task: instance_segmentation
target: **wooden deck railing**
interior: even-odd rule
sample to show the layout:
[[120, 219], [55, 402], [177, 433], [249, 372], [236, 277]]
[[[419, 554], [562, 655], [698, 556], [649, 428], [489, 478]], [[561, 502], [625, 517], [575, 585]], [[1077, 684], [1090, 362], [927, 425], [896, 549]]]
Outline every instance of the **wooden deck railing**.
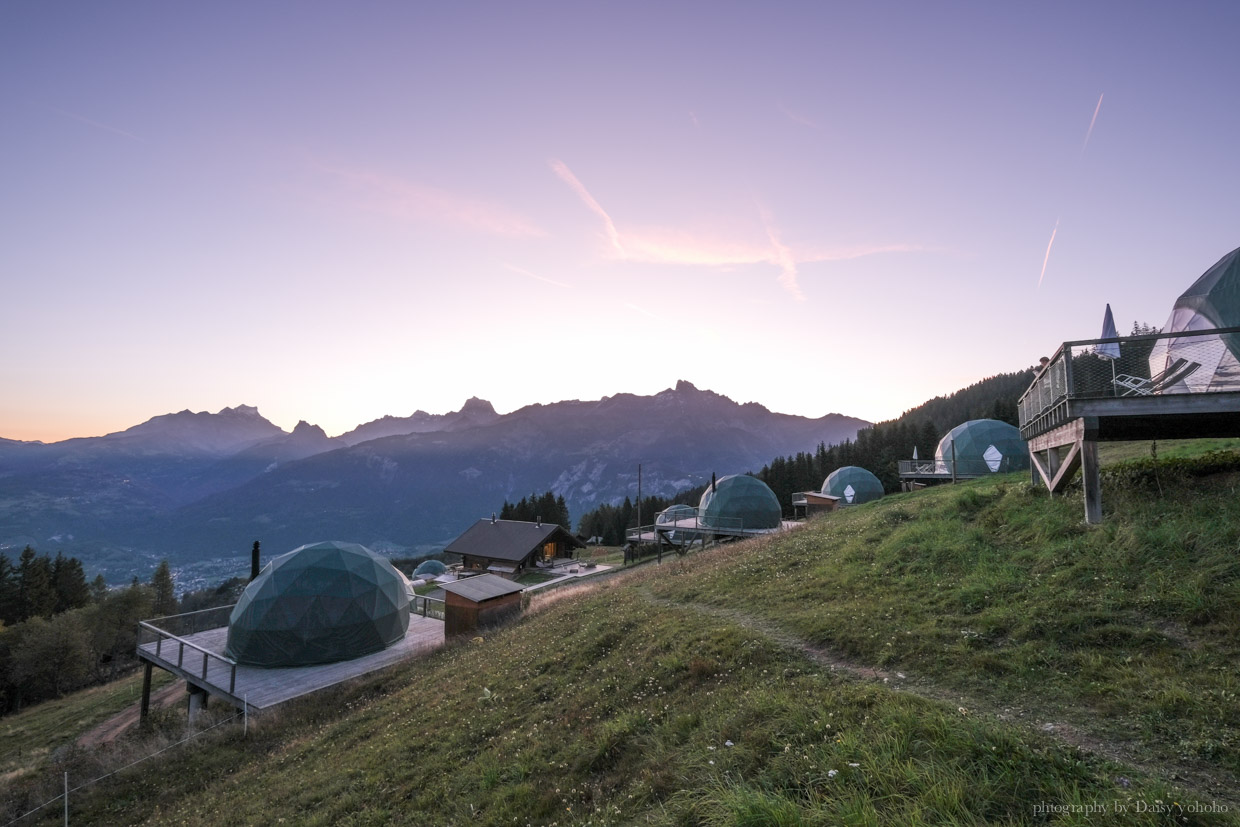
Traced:
[[[164, 655], [165, 643], [170, 651], [174, 645], [176, 649], [176, 667], [201, 678], [204, 682], [212, 683], [208, 677], [209, 665], [213, 659], [224, 665], [229, 674], [228, 694], [233, 694], [235, 690], [237, 662], [210, 651], [158, 627], [147, 621], [139, 621], [140, 629], [151, 633], [155, 636], [153, 641], [155, 645], [153, 655], [167, 663], [172, 663], [171, 653]], [[199, 672], [195, 661], [193, 669], [185, 664], [186, 649], [191, 650], [191, 658], [201, 657], [201, 669]], [[145, 651], [143, 646], [149, 646], [149, 642], [144, 644], [140, 637], [138, 649], [140, 655]]]
[[439, 599], [422, 596], [415, 596], [410, 606], [411, 614], [415, 614], [424, 617], [441, 620], [445, 620], [445, 601]]

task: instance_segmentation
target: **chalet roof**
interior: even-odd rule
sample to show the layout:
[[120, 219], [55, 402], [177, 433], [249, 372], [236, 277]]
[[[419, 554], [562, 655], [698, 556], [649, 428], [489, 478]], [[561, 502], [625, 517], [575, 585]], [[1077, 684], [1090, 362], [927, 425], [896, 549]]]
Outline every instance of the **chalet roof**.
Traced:
[[456, 582], [441, 584], [444, 591], [455, 594], [477, 603], [514, 593], [524, 591], [523, 587], [498, 575], [484, 574], [455, 581]]
[[519, 562], [536, 549], [555, 538], [572, 547], [584, 547], [583, 543], [557, 524], [504, 520], [482, 519], [466, 530], [463, 534], [446, 546], [445, 551], [460, 554], [514, 562]]

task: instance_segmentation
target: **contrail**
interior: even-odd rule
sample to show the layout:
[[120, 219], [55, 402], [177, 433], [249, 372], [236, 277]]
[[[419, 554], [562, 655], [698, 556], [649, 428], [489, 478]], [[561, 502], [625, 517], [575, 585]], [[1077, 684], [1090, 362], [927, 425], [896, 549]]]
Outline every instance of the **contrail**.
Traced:
[[1099, 100], [1087, 131], [1082, 149], [1082, 157], [1083, 157], [1095, 124], [1101, 105], [1103, 96], [1100, 92]]
[[1059, 223], [1059, 218], [1057, 218], [1056, 223], [1053, 229], [1047, 248], [1041, 273], [1039, 278], [1038, 285], [1039, 290], [1042, 283], [1048, 263], [1052, 245], [1056, 235]]
[[44, 109], [63, 116], [131, 139], [140, 143], [146, 144], [148, 142], [129, 132], [69, 111], [45, 104], [40, 104]]

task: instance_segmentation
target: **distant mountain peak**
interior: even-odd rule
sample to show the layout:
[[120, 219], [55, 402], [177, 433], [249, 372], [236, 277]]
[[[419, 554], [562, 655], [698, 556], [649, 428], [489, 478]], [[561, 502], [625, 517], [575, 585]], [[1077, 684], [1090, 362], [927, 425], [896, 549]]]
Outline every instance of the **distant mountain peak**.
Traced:
[[263, 419], [257, 407], [243, 404], [235, 407], [225, 407], [219, 411], [219, 415], [226, 415], [230, 414], [260, 419]]
[[682, 379], [677, 381], [674, 389], [676, 393], [693, 392], [698, 392], [699, 389], [692, 383]]
[[491, 402], [474, 396], [467, 399], [460, 410], [460, 413], [480, 413], [493, 415], [497, 413], [494, 408]]
[[300, 420], [292, 431], [292, 436], [297, 437], [316, 437], [327, 438], [325, 431], [319, 426], [310, 424], [304, 420]]

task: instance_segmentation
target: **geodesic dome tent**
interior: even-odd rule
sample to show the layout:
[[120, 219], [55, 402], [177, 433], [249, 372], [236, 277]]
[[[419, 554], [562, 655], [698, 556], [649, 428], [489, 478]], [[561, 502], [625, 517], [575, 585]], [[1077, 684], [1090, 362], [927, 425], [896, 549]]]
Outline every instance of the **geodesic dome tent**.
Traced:
[[698, 508], [699, 521], [702, 526], [712, 528], [745, 529], [771, 529], [780, 527], [782, 514], [778, 499], [768, 486], [757, 478], [746, 475], [734, 475], [721, 478], [704, 492]]
[[[1173, 367], [1180, 358], [1199, 365], [1179, 381], [1161, 389], [1160, 393], [1240, 390], [1240, 335], [1225, 334], [1220, 336], [1198, 336], [1157, 340], [1149, 358], [1150, 376], [1156, 376]], [[1170, 316], [1162, 332], [1174, 333], [1240, 326], [1240, 247], [1222, 258], [1193, 283], [1175, 302]]]
[[943, 473], [952, 473], [953, 443], [957, 474], [974, 476], [989, 473], [1002, 473], [1029, 468], [1028, 447], [1015, 426], [993, 419], [979, 419], [968, 421], [954, 428], [940, 440], [935, 453], [936, 472]]
[[385, 648], [403, 637], [409, 624], [409, 596], [406, 579], [387, 560], [356, 543], [324, 542], [304, 546], [274, 558], [246, 588], [230, 616], [225, 654], [239, 663], [264, 667], [301, 666], [347, 660]]
[[414, 578], [421, 577], [434, 578], [443, 574], [447, 571], [447, 567], [442, 561], [431, 559], [427, 559], [417, 566], [413, 573]]
[[692, 506], [685, 504], [677, 504], [671, 506], [659, 514], [656, 519], [656, 525], [674, 525], [678, 522], [683, 521], [691, 521], [695, 519], [697, 515], [697, 509]]
[[855, 466], [844, 466], [830, 473], [823, 482], [821, 493], [841, 498], [844, 504], [860, 504], [881, 498], [884, 493], [883, 485], [874, 474], [865, 469]]

